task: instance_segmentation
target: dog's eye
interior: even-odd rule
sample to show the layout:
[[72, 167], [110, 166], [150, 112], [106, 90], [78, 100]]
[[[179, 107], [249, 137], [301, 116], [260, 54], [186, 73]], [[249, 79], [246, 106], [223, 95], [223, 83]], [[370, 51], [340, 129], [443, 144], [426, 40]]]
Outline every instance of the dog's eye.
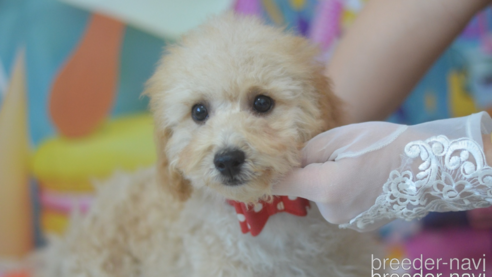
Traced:
[[203, 121], [208, 118], [208, 112], [206, 107], [202, 104], [195, 104], [192, 108], [192, 117], [195, 121], [199, 122]]
[[259, 95], [255, 97], [253, 104], [253, 108], [256, 112], [261, 113], [265, 113], [272, 109], [274, 103], [273, 99], [267, 96], [263, 95]]

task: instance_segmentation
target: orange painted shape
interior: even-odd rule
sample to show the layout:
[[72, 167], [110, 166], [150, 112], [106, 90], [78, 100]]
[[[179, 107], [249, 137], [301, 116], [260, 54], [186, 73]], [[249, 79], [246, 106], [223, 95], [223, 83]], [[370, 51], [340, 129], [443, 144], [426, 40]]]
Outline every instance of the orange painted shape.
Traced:
[[6, 274], [4, 277], [31, 277], [32, 275], [27, 271], [17, 271], [15, 272], [11, 272]]
[[59, 73], [54, 82], [50, 97], [49, 107], [52, 120], [60, 133], [68, 137], [78, 137], [86, 135], [95, 130], [108, 114], [112, 105], [117, 87], [117, 81], [121, 44], [124, 32], [124, 25], [119, 21], [94, 13], [82, 38], [80, 43]]

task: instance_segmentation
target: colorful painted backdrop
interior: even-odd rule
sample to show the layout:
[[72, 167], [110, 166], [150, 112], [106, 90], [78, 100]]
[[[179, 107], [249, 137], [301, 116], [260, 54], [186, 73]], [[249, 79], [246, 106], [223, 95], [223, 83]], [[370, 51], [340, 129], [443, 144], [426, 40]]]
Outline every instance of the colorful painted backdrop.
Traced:
[[[118, 12], [112, 1], [72, 0], [2, 0], [0, 4], [0, 110], [7, 101], [6, 95], [12, 78], [15, 59], [21, 48], [25, 53], [25, 82], [27, 94], [27, 113], [28, 139], [32, 152], [30, 165], [35, 202], [41, 200], [43, 229], [54, 232], [62, 232], [73, 201], [86, 208], [90, 203], [91, 188], [89, 182], [91, 178], [103, 178], [116, 169], [130, 170], [151, 164], [154, 158], [150, 117], [146, 116], [147, 99], [139, 97], [166, 44], [174, 40], [182, 30], [200, 22], [185, 19], [220, 11], [227, 7], [240, 13], [260, 16], [270, 24], [283, 25], [319, 44], [325, 53], [320, 59], [328, 61], [339, 39], [351, 24], [365, 4], [364, 0], [213, 0], [199, 3], [215, 7], [210, 10], [189, 4], [195, 0], [189, 0], [173, 14], [180, 14], [167, 22], [163, 31], [153, 20], [140, 20], [125, 11]], [[434, 65], [416, 87], [411, 95], [388, 120], [401, 123], [414, 124], [426, 121], [465, 115], [481, 110], [492, 112], [492, 12], [490, 8], [478, 15]], [[104, 10], [94, 10], [97, 3], [105, 2]], [[138, 1], [142, 6], [153, 1]], [[125, 149], [141, 149], [141, 151], [125, 151]]]

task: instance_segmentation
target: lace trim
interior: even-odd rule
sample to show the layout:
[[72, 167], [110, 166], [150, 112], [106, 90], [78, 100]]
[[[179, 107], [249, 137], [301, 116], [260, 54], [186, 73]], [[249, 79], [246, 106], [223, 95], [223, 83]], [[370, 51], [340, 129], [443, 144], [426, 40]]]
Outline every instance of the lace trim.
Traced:
[[[492, 168], [487, 165], [482, 148], [477, 142], [468, 138], [463, 138], [451, 141], [445, 136], [436, 136], [423, 141], [414, 141], [407, 144], [405, 148], [405, 153], [401, 169], [393, 170], [383, 187], [383, 192], [376, 200], [375, 204], [368, 210], [358, 215], [347, 224], [339, 225], [343, 228], [354, 227], [361, 229], [384, 220], [399, 218], [409, 221], [415, 219], [421, 219], [430, 212], [460, 211], [486, 207], [492, 205]], [[419, 172], [414, 176], [413, 171]]]

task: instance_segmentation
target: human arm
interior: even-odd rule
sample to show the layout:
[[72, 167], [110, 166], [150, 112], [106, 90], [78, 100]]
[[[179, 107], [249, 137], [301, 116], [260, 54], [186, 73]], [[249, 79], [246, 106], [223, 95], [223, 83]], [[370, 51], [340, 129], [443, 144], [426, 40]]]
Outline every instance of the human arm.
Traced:
[[489, 4], [490, 0], [383, 0], [370, 0], [366, 5], [354, 23], [342, 38], [333, 55], [327, 67], [327, 74], [332, 80], [335, 93], [344, 101], [348, 123], [360, 122], [374, 120], [383, 120], [393, 112], [403, 101], [426, 71], [453, 40], [459, 34], [474, 15]]

